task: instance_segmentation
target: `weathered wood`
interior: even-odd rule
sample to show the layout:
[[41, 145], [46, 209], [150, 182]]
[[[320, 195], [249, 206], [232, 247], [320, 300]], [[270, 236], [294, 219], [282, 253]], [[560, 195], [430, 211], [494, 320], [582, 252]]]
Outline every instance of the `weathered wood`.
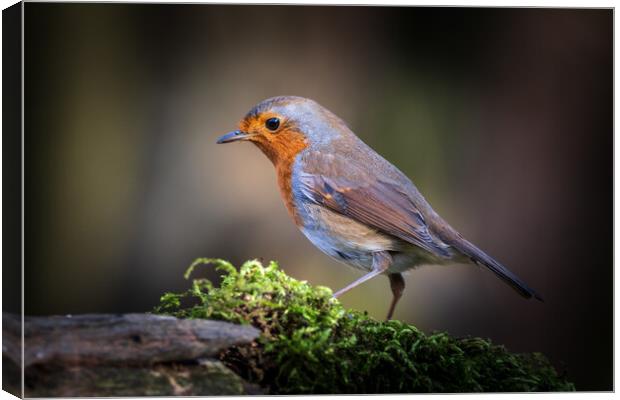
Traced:
[[219, 361], [213, 360], [205, 360], [194, 364], [158, 364], [148, 367], [94, 366], [73, 366], [65, 368], [50, 368], [43, 366], [30, 367], [26, 371], [26, 397], [86, 397], [95, 396], [99, 397], [110, 396], [184, 396], [261, 394], [260, 390], [245, 382]]
[[[208, 320], [182, 320], [172, 317], [143, 314], [128, 314], [122, 315], [91, 315], [38, 317], [25, 317], [24, 336], [26, 344], [24, 351], [24, 367], [39, 363], [77, 364], [81, 365], [94, 364], [150, 364], [159, 362], [187, 360], [214, 356], [224, 349], [236, 344], [247, 343], [257, 337], [258, 331], [253, 327]], [[19, 351], [20, 336], [18, 316], [4, 314], [3, 321], [8, 339], [15, 343], [8, 350], [7, 355], [18, 362], [18, 358], [15, 350]]]
[[[122, 315], [95, 314], [72, 316], [25, 317], [24, 338], [25, 395], [41, 397], [50, 396], [122, 396], [161, 395], [207, 395], [257, 393], [257, 389], [250, 386], [214, 357], [229, 347], [248, 343], [255, 339], [259, 333], [255, 328], [218, 321], [200, 320], [181, 320], [176, 318], [146, 314], [128, 314]], [[19, 371], [21, 355], [21, 320], [18, 315], [3, 314], [3, 367], [9, 372]], [[19, 382], [10, 382], [10, 387], [19, 388]], [[3, 377], [18, 377], [20, 373], [11, 373]]]

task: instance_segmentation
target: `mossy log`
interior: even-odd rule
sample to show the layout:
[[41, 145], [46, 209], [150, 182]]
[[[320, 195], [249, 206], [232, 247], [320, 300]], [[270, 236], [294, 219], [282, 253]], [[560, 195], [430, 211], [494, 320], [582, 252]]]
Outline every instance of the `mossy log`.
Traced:
[[[515, 354], [487, 339], [472, 337], [456, 338], [444, 332], [423, 333], [414, 326], [398, 321], [376, 321], [363, 312], [345, 309], [333, 296], [329, 288], [312, 286], [288, 276], [273, 262], [266, 266], [257, 261], [248, 261], [238, 269], [224, 260], [198, 259], [188, 270], [186, 277], [200, 264], [214, 264], [222, 273], [219, 288], [206, 279], [193, 279], [186, 293], [165, 293], [152, 314], [58, 316], [52, 317], [27, 317], [25, 321], [24, 378], [25, 395], [31, 397], [69, 396], [212, 395], [263, 393], [272, 394], [426, 393], [570, 391], [575, 389], [541, 353]], [[21, 320], [15, 315], [3, 315], [3, 386], [14, 394], [21, 395]]]
[[414, 326], [398, 321], [378, 321], [359, 311], [345, 309], [328, 288], [310, 285], [286, 275], [274, 261], [266, 266], [255, 260], [246, 262], [238, 269], [225, 260], [213, 259], [197, 259], [188, 270], [186, 279], [198, 265], [211, 264], [222, 272], [220, 287], [216, 287], [207, 279], [194, 279], [185, 294], [166, 293], [155, 311], [184, 318], [215, 319], [254, 325], [261, 331], [261, 337], [251, 346], [239, 346], [224, 353], [222, 360], [244, 378], [267, 389], [270, 394], [416, 393], [572, 391], [575, 387], [539, 353], [515, 354], [487, 339], [472, 337], [454, 337], [445, 332], [423, 333]]
[[[235, 395], [261, 392], [258, 388], [245, 382], [217, 358], [222, 351], [232, 346], [250, 343], [260, 334], [255, 328], [218, 321], [200, 320], [180, 320], [176, 318], [149, 314], [130, 314], [120, 315], [94, 314], [88, 315], [40, 317], [26, 317], [24, 323], [24, 396], [29, 397], [143, 396], [182, 395]], [[3, 388], [18, 396], [21, 392], [21, 317], [3, 313]]]

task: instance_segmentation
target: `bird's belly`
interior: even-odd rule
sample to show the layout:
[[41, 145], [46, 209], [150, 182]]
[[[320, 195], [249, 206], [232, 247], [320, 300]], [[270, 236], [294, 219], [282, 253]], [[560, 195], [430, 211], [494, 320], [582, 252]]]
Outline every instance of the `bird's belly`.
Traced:
[[399, 251], [404, 246], [401, 240], [381, 233], [374, 229], [347, 217], [320, 206], [312, 204], [303, 206], [302, 216], [304, 223], [300, 228], [303, 233], [315, 246], [328, 255], [337, 260], [361, 269], [368, 270], [372, 269], [372, 253], [380, 251]]
[[313, 204], [306, 204], [299, 210], [304, 223], [300, 228], [303, 234], [318, 248], [323, 252], [336, 260], [356, 268], [369, 271], [372, 269], [373, 252], [388, 251], [393, 255], [393, 262], [388, 271], [393, 272], [402, 272], [426, 264], [445, 264], [447, 260], [439, 258], [416, 246], [389, 235], [380, 232], [364, 224], [320, 206]]

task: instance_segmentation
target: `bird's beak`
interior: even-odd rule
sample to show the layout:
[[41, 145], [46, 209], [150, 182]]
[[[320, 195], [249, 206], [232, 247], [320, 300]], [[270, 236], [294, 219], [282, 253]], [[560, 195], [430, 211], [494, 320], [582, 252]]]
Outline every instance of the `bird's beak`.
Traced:
[[219, 144], [234, 142], [235, 141], [246, 140], [254, 135], [239, 130], [235, 130], [228, 133], [218, 138], [216, 143]]

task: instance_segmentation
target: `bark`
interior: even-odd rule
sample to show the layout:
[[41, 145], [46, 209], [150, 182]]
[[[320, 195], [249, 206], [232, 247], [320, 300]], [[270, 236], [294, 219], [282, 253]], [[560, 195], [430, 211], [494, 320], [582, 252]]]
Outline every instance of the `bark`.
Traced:
[[[73, 316], [26, 317], [24, 323], [24, 395], [28, 397], [67, 396], [96, 396], [227, 395], [259, 393], [259, 389], [248, 384], [218, 360], [218, 354], [230, 347], [249, 343], [258, 337], [259, 332], [254, 327], [207, 320], [181, 320], [176, 318], [146, 314], [127, 314], [123, 315], [94, 314]], [[21, 396], [21, 317], [3, 313], [3, 387], [13, 393]]]

